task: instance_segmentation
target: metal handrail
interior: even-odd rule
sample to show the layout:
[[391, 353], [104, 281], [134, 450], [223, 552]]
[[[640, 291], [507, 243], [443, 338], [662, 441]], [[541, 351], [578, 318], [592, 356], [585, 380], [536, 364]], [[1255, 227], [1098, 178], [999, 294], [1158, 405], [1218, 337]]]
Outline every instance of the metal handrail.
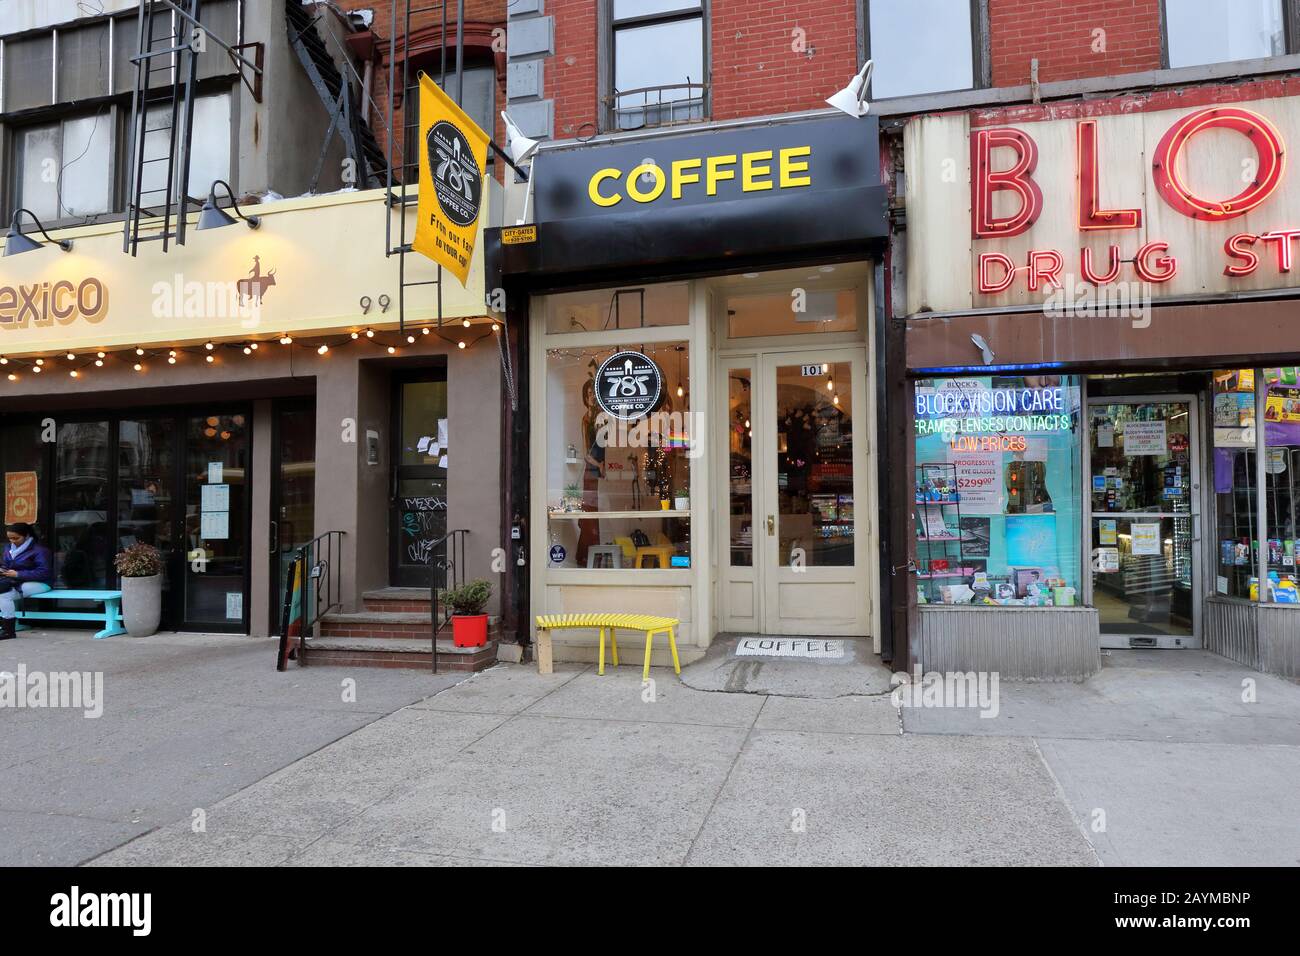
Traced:
[[[305, 663], [305, 636], [325, 615], [342, 606], [342, 575], [340, 571], [343, 531], [328, 531], [294, 550], [286, 569], [277, 671], [285, 670], [290, 650], [296, 650], [299, 666]], [[294, 599], [296, 581], [301, 583], [296, 606]], [[311, 588], [306, 587], [309, 580], [313, 583]], [[292, 633], [296, 626], [297, 634]]]
[[[451, 617], [450, 613], [444, 613], [443, 619], [439, 622], [438, 605], [438, 571], [451, 572], [443, 575], [443, 590], [454, 589], [463, 583], [461, 577], [465, 563], [465, 539], [471, 532], [467, 529], [456, 529], [448, 532], [433, 542], [431, 553], [435, 558], [430, 564], [431, 651], [432, 673], [438, 673], [438, 662], [437, 639], [438, 633]], [[437, 560], [438, 550], [441, 546], [442, 560]]]
[[[616, 89], [603, 98], [610, 115], [612, 128], [616, 131], [624, 131], [676, 125], [680, 123], [696, 122], [704, 120], [704, 109], [710, 85], [702, 82], [693, 82], [688, 79], [685, 83], [661, 85], [620, 91]], [[622, 119], [626, 116], [635, 116], [639, 110], [641, 114], [640, 126], [622, 126]], [[687, 96], [664, 100], [664, 93], [685, 89]], [[621, 101], [639, 95], [643, 98], [640, 104], [620, 105]], [[659, 118], [651, 122], [649, 117], [652, 110], [657, 112]], [[678, 117], [678, 110], [686, 110], [686, 116]], [[666, 108], [668, 119], [663, 119], [663, 112]], [[698, 89], [698, 95], [691, 94]], [[699, 115], [692, 115], [697, 110]]]

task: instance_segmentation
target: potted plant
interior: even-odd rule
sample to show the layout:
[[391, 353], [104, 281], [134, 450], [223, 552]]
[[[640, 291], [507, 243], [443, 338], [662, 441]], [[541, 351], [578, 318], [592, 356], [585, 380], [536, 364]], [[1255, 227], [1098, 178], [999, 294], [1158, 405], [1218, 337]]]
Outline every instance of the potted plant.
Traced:
[[688, 511], [690, 507], [688, 492], [684, 489], [680, 489], [675, 492], [674, 499], [674, 509], [678, 511]]
[[442, 600], [452, 610], [453, 642], [456, 647], [472, 647], [485, 645], [487, 641], [488, 617], [484, 612], [492, 591], [491, 584], [487, 580], [477, 579], [443, 592]]
[[157, 631], [160, 622], [162, 594], [162, 558], [158, 549], [146, 543], [136, 543], [126, 548], [115, 557], [115, 568], [121, 579], [123, 624], [131, 637], [142, 637], [152, 635]]
[[563, 493], [561, 506], [563, 511], [579, 511], [583, 510], [583, 493], [581, 487], [575, 483], [570, 483], [565, 486]]

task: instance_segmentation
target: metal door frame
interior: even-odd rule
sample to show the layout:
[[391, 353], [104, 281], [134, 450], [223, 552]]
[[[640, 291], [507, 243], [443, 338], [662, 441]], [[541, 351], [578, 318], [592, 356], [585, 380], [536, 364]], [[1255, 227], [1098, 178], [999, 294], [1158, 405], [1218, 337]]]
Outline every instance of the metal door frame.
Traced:
[[[1123, 649], [1152, 647], [1163, 648], [1199, 648], [1203, 646], [1202, 614], [1206, 588], [1206, 561], [1203, 530], [1206, 478], [1202, 446], [1204, 439], [1201, 429], [1204, 418], [1203, 395], [1183, 393], [1158, 393], [1146, 395], [1120, 395], [1086, 396], [1084, 410], [1084, 440], [1082, 444], [1083, 473], [1081, 487], [1083, 500], [1081, 537], [1084, 543], [1086, 603], [1094, 607], [1091, 535], [1093, 517], [1091, 453], [1093, 440], [1091, 410], [1094, 406], [1172, 403], [1185, 403], [1188, 408], [1188, 422], [1191, 484], [1189, 501], [1192, 526], [1190, 554], [1194, 563], [1191, 574], [1192, 635], [1167, 635], [1107, 634], [1099, 632], [1100, 645], [1104, 648]], [[1140, 513], [1140, 517], [1169, 517], [1172, 513]], [[1105, 516], [1132, 517], [1130, 512], [1104, 512]]]

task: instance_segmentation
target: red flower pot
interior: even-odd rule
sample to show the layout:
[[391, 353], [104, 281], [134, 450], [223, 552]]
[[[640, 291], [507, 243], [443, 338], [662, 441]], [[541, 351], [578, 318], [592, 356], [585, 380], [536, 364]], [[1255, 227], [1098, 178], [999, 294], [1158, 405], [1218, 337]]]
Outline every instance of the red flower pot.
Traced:
[[454, 615], [452, 618], [454, 647], [470, 647], [483, 646], [487, 643], [488, 615]]

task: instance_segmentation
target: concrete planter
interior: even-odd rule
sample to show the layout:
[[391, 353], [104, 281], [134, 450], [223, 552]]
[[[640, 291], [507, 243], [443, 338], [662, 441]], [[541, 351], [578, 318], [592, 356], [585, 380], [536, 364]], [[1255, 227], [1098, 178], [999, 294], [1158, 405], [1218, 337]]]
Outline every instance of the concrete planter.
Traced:
[[162, 574], [145, 577], [121, 577], [121, 589], [123, 593], [123, 605], [122, 610], [125, 628], [130, 636], [137, 637], [150, 636], [156, 632], [160, 623], [162, 592]]

